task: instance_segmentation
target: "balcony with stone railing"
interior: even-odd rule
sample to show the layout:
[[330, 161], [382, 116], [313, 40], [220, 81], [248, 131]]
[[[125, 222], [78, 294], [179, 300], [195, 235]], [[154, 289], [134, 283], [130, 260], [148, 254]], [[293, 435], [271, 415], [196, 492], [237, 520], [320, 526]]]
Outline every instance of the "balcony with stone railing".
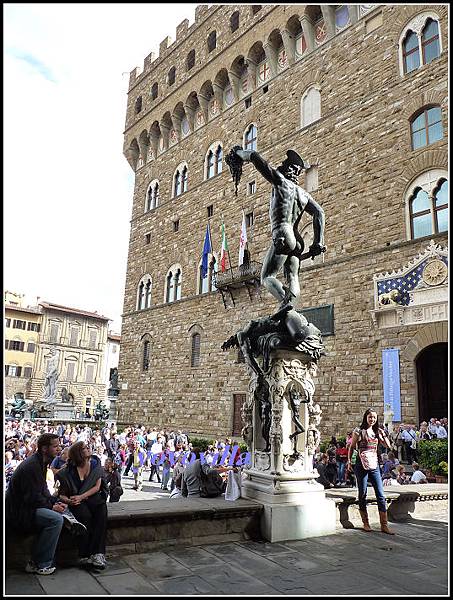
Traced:
[[217, 289], [222, 295], [223, 300], [225, 307], [227, 306], [225, 293], [228, 293], [234, 305], [235, 304], [233, 291], [243, 287], [247, 288], [251, 301], [252, 299], [252, 290], [258, 290], [260, 286], [262, 264], [256, 261], [252, 261], [236, 267], [231, 267], [223, 273], [219, 272], [215, 274], [215, 285]]
[[78, 340], [74, 343], [70, 338], [62, 336], [56, 336], [58, 337], [43, 334], [39, 338], [39, 342], [42, 344], [58, 345], [66, 347], [75, 348], [94, 351], [98, 352], [103, 350], [104, 345], [102, 342], [90, 343], [91, 342], [83, 339]]

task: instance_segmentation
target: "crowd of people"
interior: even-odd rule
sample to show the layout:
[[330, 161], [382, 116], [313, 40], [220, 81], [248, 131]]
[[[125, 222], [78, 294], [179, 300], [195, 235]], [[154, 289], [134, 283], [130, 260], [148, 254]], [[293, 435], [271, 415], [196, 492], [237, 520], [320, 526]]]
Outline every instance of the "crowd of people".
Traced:
[[234, 465], [240, 464], [241, 450], [229, 437], [223, 441], [215, 440], [202, 455], [200, 449], [192, 445], [186, 432], [159, 430], [142, 426], [128, 427], [119, 433], [114, 424], [95, 429], [86, 424], [74, 425], [35, 421], [7, 419], [5, 423], [5, 470], [7, 526], [23, 533], [31, 532], [38, 533], [33, 555], [26, 568], [26, 572], [46, 575], [55, 572], [54, 557], [57, 543], [63, 526], [68, 527], [78, 535], [79, 565], [83, 568], [106, 568], [105, 545], [107, 525], [107, 502], [118, 502], [123, 493], [122, 478], [132, 474], [134, 483], [132, 490], [142, 490], [144, 473], [149, 471], [149, 481], [157, 481], [170, 498], [180, 497], [219, 496], [226, 490], [229, 473], [237, 470]]
[[[123, 493], [122, 478], [133, 475], [133, 490], [141, 491], [144, 476], [149, 473], [149, 482], [156, 481], [170, 498], [220, 495], [235, 477], [229, 475], [241, 461], [241, 450], [227, 437], [224, 441], [214, 440], [203, 453], [191, 443], [188, 434], [181, 431], [131, 426], [119, 432], [114, 425], [53, 423], [42, 421], [7, 419], [5, 423], [5, 470], [7, 525], [25, 532], [32, 530], [39, 535], [33, 556], [26, 568], [27, 572], [45, 575], [55, 572], [54, 555], [62, 527], [67, 526], [77, 534], [80, 567], [105, 569], [105, 547], [107, 524], [107, 502], [118, 502]], [[382, 486], [426, 482], [426, 477], [417, 463], [417, 445], [420, 440], [448, 437], [448, 419], [431, 419], [416, 428], [410, 425], [396, 425], [391, 434], [386, 427], [378, 427], [376, 412], [369, 408], [360, 427], [349, 431], [344, 442], [333, 437], [325, 452], [317, 452], [313, 463], [319, 474], [318, 480], [325, 488], [357, 486], [364, 513], [367, 481], [373, 484], [382, 503], [382, 531], [390, 534], [386, 522]], [[403, 461], [412, 465], [413, 474], [408, 476]], [[364, 529], [368, 530], [364, 515]]]
[[[391, 445], [388, 449], [378, 443], [378, 462], [384, 486], [414, 483], [422, 483], [427, 481], [426, 476], [420, 469], [418, 462], [417, 448], [420, 440], [443, 439], [448, 439], [448, 418], [439, 419], [431, 418], [428, 422], [422, 421], [418, 427], [412, 424], [394, 423], [391, 433], [387, 425], [382, 427], [389, 439]], [[347, 469], [348, 453], [353, 437], [353, 431], [349, 430], [344, 441], [338, 441], [333, 435], [325, 452], [318, 452], [315, 456], [314, 464], [320, 474], [318, 481], [323, 484], [326, 489], [338, 487], [356, 487], [356, 480], [353, 469]], [[354, 450], [351, 457], [352, 466], [356, 464], [357, 450]], [[413, 473], [406, 473], [406, 465], [411, 465]]]

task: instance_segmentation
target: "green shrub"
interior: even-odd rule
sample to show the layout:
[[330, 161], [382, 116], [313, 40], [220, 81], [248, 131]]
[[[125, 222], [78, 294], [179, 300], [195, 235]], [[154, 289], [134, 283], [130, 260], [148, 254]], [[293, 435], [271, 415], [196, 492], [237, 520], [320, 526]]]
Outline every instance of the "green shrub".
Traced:
[[198, 448], [203, 452], [207, 450], [208, 446], [212, 444], [214, 440], [209, 440], [205, 438], [201, 438], [191, 437], [190, 440], [190, 444], [191, 442], [193, 448]]
[[441, 439], [439, 440], [421, 440], [418, 445], [417, 452], [418, 458], [418, 462], [422, 468], [429, 469], [434, 473], [439, 469], [439, 463], [448, 461], [448, 439]]
[[438, 466], [438, 473], [441, 475], [448, 476], [448, 463], [444, 461], [441, 461]]

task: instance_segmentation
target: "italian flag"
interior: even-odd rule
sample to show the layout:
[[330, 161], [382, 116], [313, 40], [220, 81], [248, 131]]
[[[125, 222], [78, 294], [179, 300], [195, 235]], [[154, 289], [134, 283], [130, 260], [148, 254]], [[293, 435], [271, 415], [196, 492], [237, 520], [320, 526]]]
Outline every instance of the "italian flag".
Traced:
[[222, 238], [221, 257], [220, 261], [221, 265], [221, 271], [222, 273], [226, 271], [227, 266], [226, 265], [228, 250], [228, 246], [226, 237], [224, 224], [222, 222], [221, 232], [222, 230]]

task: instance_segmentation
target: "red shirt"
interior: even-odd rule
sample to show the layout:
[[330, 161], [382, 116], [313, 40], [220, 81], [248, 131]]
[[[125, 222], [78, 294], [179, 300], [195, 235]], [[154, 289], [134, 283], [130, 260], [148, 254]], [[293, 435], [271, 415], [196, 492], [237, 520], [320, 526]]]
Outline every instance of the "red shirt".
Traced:
[[349, 451], [345, 448], [337, 448], [336, 453], [336, 455], [340, 462], [347, 462], [348, 452]]

